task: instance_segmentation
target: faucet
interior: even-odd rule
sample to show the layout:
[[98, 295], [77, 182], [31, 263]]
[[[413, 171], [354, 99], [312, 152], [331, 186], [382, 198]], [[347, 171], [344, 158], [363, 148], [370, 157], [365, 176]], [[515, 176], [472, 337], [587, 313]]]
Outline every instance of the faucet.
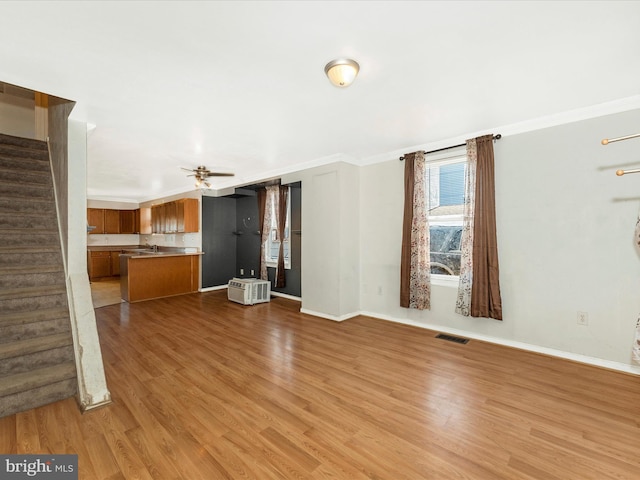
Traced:
[[156, 244], [152, 245], [147, 242], [145, 244], [146, 247], [151, 249], [154, 253], [157, 253], [158, 251], [158, 245]]

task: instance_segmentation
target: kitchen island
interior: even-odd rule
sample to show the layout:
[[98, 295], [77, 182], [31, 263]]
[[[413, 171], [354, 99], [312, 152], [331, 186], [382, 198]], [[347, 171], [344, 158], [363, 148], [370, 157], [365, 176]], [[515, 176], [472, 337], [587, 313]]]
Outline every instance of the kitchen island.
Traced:
[[134, 302], [195, 292], [199, 291], [199, 276], [200, 256], [203, 252], [151, 251], [142, 249], [138, 251], [131, 251], [120, 254], [120, 283], [122, 299], [128, 302]]

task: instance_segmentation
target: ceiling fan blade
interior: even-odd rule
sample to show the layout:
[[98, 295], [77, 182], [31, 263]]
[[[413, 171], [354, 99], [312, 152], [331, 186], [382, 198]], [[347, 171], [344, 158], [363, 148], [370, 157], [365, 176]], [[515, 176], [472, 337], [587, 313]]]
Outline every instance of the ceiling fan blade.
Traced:
[[220, 172], [207, 172], [206, 176], [209, 177], [214, 177], [231, 176], [235, 176], [235, 174], [234, 173]]

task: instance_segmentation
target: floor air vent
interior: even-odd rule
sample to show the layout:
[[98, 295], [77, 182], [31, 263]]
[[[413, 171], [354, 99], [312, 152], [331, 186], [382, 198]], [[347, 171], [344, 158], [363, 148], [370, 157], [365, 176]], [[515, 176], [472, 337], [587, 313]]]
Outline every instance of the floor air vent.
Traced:
[[439, 334], [435, 336], [437, 338], [457, 343], [464, 344], [468, 343], [469, 340], [464, 338], [454, 336], [445, 334]]

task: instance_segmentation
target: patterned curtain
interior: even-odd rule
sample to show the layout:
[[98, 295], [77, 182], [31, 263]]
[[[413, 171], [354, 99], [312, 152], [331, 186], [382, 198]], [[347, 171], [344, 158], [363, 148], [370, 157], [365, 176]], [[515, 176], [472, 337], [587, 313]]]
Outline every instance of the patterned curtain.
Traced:
[[405, 188], [401, 267], [400, 303], [402, 307], [422, 310], [430, 308], [430, 253], [428, 215], [428, 192], [427, 188], [429, 184], [428, 171], [423, 152], [417, 152], [405, 155], [405, 167], [404, 178]]
[[458, 291], [455, 312], [465, 316], [470, 316], [473, 264], [472, 250], [473, 244], [473, 227], [475, 203], [475, 191], [477, 156], [477, 150], [475, 138], [466, 141], [466, 147], [467, 163], [465, 171], [465, 188], [462, 237], [461, 242], [461, 260]]
[[[635, 363], [640, 364], [640, 316], [636, 323], [633, 347], [632, 348], [632, 358]], [[638, 251], [640, 252], [640, 213], [636, 222], [635, 231], [635, 244]]]
[[[269, 232], [269, 228], [265, 228], [266, 200], [266, 188], [261, 188], [257, 190], [259, 222], [261, 237], [259, 260], [259, 278], [267, 280], [267, 275], [266, 262], [265, 258], [266, 258], [265, 250]], [[262, 276], [264, 271], [264, 277]]]
[[260, 260], [260, 279], [268, 280], [267, 259], [267, 244], [269, 237], [272, 233], [271, 227], [277, 206], [279, 186], [266, 186], [266, 195], [264, 209], [264, 218], [262, 222], [261, 247]]
[[[465, 202], [465, 214], [463, 230], [461, 269], [460, 280], [456, 305], [456, 312], [467, 316], [493, 318], [502, 321], [502, 307], [499, 283], [499, 271], [495, 211], [495, 196], [493, 135], [486, 135], [467, 142], [467, 153], [470, 164], [475, 164], [475, 181], [468, 176], [470, 194], [468, 210]], [[466, 215], [473, 211], [473, 215]]]
[[283, 288], [286, 286], [285, 271], [284, 246], [286, 220], [287, 214], [287, 204], [289, 189], [287, 186], [280, 186], [278, 190], [278, 199], [277, 208], [275, 209], [278, 228], [279, 248], [278, 258], [274, 288]]

